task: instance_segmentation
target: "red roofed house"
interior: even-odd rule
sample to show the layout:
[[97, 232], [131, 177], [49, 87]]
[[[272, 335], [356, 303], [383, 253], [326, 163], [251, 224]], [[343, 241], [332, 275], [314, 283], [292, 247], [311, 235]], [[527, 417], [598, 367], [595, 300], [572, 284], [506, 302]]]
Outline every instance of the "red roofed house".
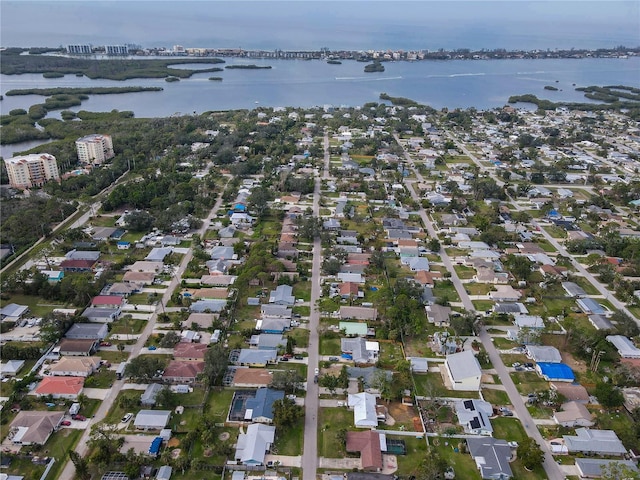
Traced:
[[92, 272], [94, 266], [97, 262], [94, 260], [65, 260], [60, 263], [60, 266], [65, 273], [74, 272]]
[[344, 282], [339, 285], [339, 291], [341, 298], [346, 299], [351, 297], [358, 298], [359, 288], [359, 284], [352, 282]]
[[34, 394], [38, 396], [46, 396], [50, 395], [56, 399], [61, 399], [76, 400], [79, 394], [82, 392], [85, 378], [81, 377], [71, 377], [51, 376], [43, 378], [43, 379], [34, 391]]
[[174, 351], [174, 358], [177, 360], [204, 360], [204, 357], [207, 350], [207, 345], [205, 344], [185, 342], [180, 342], [175, 346]]
[[100, 295], [92, 298], [91, 306], [95, 308], [121, 308], [124, 301], [123, 297], [119, 296], [104, 295]]
[[166, 368], [163, 375], [163, 379], [165, 382], [179, 384], [191, 384], [195, 383], [197, 376], [203, 372], [205, 363], [204, 361], [194, 361], [172, 360]]
[[350, 431], [346, 433], [346, 452], [360, 452], [362, 469], [368, 471], [380, 471], [383, 465], [382, 458], [382, 454], [380, 442], [380, 433], [369, 430], [357, 432]]

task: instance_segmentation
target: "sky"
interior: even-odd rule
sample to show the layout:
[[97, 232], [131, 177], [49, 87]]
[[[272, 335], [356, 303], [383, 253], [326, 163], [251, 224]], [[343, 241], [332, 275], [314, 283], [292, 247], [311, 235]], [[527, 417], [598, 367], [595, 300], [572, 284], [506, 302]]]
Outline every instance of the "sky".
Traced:
[[323, 48], [356, 50], [377, 49], [453, 49], [457, 48], [486, 49], [610, 48], [620, 45], [640, 47], [640, 1], [543, 0], [539, 1], [513, 0], [452, 0], [392, 1], [358, 0], [288, 1], [144, 0], [22, 1], [2, 0], [0, 4], [0, 46], [65, 46], [70, 43], [111, 44], [138, 44], [144, 47], [171, 47], [177, 44], [189, 47], [304, 50]]

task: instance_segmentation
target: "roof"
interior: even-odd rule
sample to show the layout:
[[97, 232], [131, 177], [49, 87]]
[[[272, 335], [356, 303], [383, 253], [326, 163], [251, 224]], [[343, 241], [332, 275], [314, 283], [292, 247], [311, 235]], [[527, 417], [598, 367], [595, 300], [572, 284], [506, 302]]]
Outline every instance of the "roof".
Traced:
[[278, 349], [279, 347], [283, 347], [287, 345], [287, 339], [283, 337], [281, 333], [274, 334], [268, 333], [262, 333], [257, 335], [253, 335], [251, 343], [257, 345], [261, 349]]
[[562, 363], [562, 358], [560, 352], [557, 348], [551, 346], [547, 346], [527, 345], [526, 349], [528, 357], [536, 362], [557, 363]]
[[123, 277], [123, 282], [132, 282], [149, 283], [153, 281], [155, 277], [155, 272], [135, 271], [127, 271]]
[[550, 385], [553, 390], [555, 390], [566, 399], [572, 401], [578, 401], [582, 403], [586, 403], [589, 402], [589, 395], [585, 387], [581, 385], [577, 384], [572, 384], [560, 382], [551, 382]]
[[207, 285], [228, 286], [233, 284], [238, 277], [234, 275], [203, 275], [200, 279], [201, 285]]
[[119, 308], [97, 307], [89, 307], [82, 312], [82, 316], [89, 318], [90, 320], [95, 319], [98, 321], [107, 320], [111, 318], [115, 318], [119, 312]]
[[259, 368], [236, 368], [233, 379], [233, 384], [237, 386], [248, 385], [259, 385], [266, 386], [270, 384], [272, 380], [272, 374], [267, 369]]
[[84, 372], [88, 374], [91, 373], [99, 367], [101, 360], [99, 357], [68, 357], [64, 356], [57, 363], [49, 365], [48, 369], [53, 374], [60, 372]]
[[64, 269], [91, 269], [95, 265], [96, 261], [92, 260], [65, 260], [60, 263], [60, 267]]
[[210, 300], [199, 300], [195, 302], [190, 305], [190, 311], [200, 313], [206, 312], [208, 310], [213, 313], [217, 313], [221, 311], [225, 308], [227, 304], [227, 300], [215, 299]]
[[602, 315], [596, 314], [588, 316], [590, 323], [598, 330], [612, 330], [614, 327], [612, 323], [608, 319]]
[[509, 464], [511, 457], [511, 449], [506, 440], [490, 438], [491, 437], [481, 437], [479, 438], [467, 438], [467, 443], [469, 451], [479, 470], [483, 479], [499, 478], [502, 474], [506, 478], [512, 477], [512, 471]]
[[261, 307], [261, 314], [264, 316], [268, 316], [288, 318], [290, 319], [292, 315], [292, 311], [290, 307], [285, 305], [278, 305], [262, 304]]
[[515, 318], [514, 324], [521, 328], [525, 327], [533, 329], [541, 329], [545, 327], [542, 317], [533, 315], [516, 314], [514, 318]]
[[382, 469], [382, 455], [380, 441], [380, 433], [372, 431], [360, 431], [358, 432], [350, 431], [346, 433], [346, 452], [360, 452], [361, 456], [361, 465], [363, 469], [373, 469], [377, 470]]
[[241, 433], [238, 437], [235, 458], [246, 464], [260, 464], [264, 463], [265, 454], [273, 442], [275, 437], [275, 427], [262, 424], [255, 423], [248, 426], [246, 433]]
[[481, 376], [481, 368], [477, 359], [471, 350], [466, 350], [461, 352], [448, 355], [447, 356], [445, 361], [450, 371], [454, 381], [457, 381], [468, 378]]
[[188, 359], [204, 359], [205, 354], [207, 350], [207, 345], [203, 344], [187, 342], [179, 342], [174, 348], [174, 359], [182, 359], [180, 358]]
[[49, 395], [76, 395], [80, 394], [83, 388], [85, 379], [82, 377], [73, 377], [52, 376], [48, 377], [44, 377], [43, 379], [38, 385], [34, 391], [35, 394], [44, 396]]
[[575, 458], [575, 464], [580, 473], [581, 477], [591, 477], [596, 478], [600, 477], [603, 472], [603, 468], [607, 468], [609, 465], [614, 464], [621, 465], [633, 472], [638, 472], [638, 468], [634, 461], [628, 460], [613, 460], [589, 458]]
[[366, 323], [360, 322], [344, 322], [340, 321], [339, 324], [339, 330], [344, 330], [346, 335], [352, 335], [365, 336], [367, 335], [368, 327]]
[[30, 307], [26, 306], [13, 303], [10, 303], [0, 309], [0, 316], [5, 317], [19, 317], [23, 315]]
[[256, 330], [269, 331], [281, 332], [287, 329], [291, 326], [291, 322], [290, 318], [270, 317], [264, 317], [256, 321]]
[[293, 287], [289, 285], [279, 285], [276, 289], [271, 291], [269, 298], [269, 303], [275, 303], [282, 304], [291, 305], [295, 304], [295, 298], [292, 294]]
[[95, 346], [96, 341], [92, 339], [72, 339], [62, 338], [58, 344], [61, 352], [89, 353]]
[[172, 467], [170, 466], [164, 465], [159, 468], [157, 473], [156, 476], [156, 480], [169, 480], [171, 476], [172, 472]]
[[0, 364], [0, 374], [5, 375], [14, 375], [25, 365], [25, 360], [9, 360], [6, 362]]
[[155, 403], [157, 394], [164, 388], [161, 384], [153, 383], [147, 386], [145, 390], [142, 394], [140, 400], [143, 405], [154, 405]]
[[562, 287], [567, 293], [570, 297], [583, 297], [587, 294], [582, 287], [577, 284], [573, 282], [562, 282]]
[[637, 348], [630, 339], [624, 336], [620, 335], [610, 335], [605, 338], [616, 347], [621, 357], [626, 358], [640, 358], [640, 349]]
[[116, 305], [120, 306], [123, 302], [123, 298], [121, 296], [109, 295], [98, 295], [93, 298], [91, 302], [92, 306], [103, 305]]
[[520, 303], [496, 303], [493, 307], [493, 311], [499, 313], [528, 313], [528, 310], [524, 304]]
[[621, 455], [626, 453], [626, 449], [613, 430], [598, 430], [586, 428], [577, 428], [575, 431], [575, 436], [564, 435], [563, 438], [567, 447], [569, 452], [590, 452], [613, 455]]
[[482, 400], [470, 399], [468, 400], [459, 400], [455, 402], [456, 415], [458, 416], [459, 423], [464, 426], [466, 432], [481, 431], [489, 434], [494, 431], [489, 418], [493, 413], [493, 408], [491, 404]]
[[245, 349], [241, 349], [238, 358], [237, 363], [242, 364], [254, 364], [259, 365], [266, 364], [270, 362], [274, 362], [277, 356], [277, 351], [273, 350], [265, 350]]
[[410, 362], [412, 372], [428, 372], [428, 359], [423, 357], [406, 357]]
[[195, 379], [198, 375], [204, 371], [204, 361], [172, 360], [164, 370], [163, 378], [184, 378]]
[[347, 402], [349, 407], [353, 409], [354, 413], [354, 423], [356, 427], [378, 427], [378, 422], [376, 408], [376, 397], [366, 392], [355, 394], [348, 394]]
[[538, 362], [536, 367], [541, 375], [548, 381], [565, 381], [572, 382], [575, 380], [575, 376], [571, 368], [567, 365], [563, 363], [558, 363]]
[[104, 324], [82, 323], [76, 323], [71, 326], [71, 328], [66, 332], [65, 336], [68, 338], [87, 339], [100, 339], [104, 337], [108, 331], [108, 327]]
[[578, 306], [583, 312], [593, 314], [603, 314], [607, 313], [607, 310], [595, 300], [591, 298], [583, 298], [576, 301]]
[[165, 257], [173, 252], [173, 247], [154, 247], [144, 259], [146, 261], [152, 261], [163, 262]]
[[555, 412], [554, 417], [557, 423], [562, 424], [567, 422], [572, 423], [579, 420], [583, 420], [589, 422], [594, 418], [587, 409], [584, 404], [574, 401], [570, 401], [562, 405], [562, 411]]
[[167, 425], [172, 411], [167, 410], [140, 410], [136, 416], [134, 422], [135, 428], [146, 428], [161, 429]]
[[375, 320], [377, 317], [377, 308], [365, 307], [341, 306], [340, 309], [340, 318], [345, 319], [351, 318], [363, 320]]
[[259, 388], [253, 398], [247, 398], [245, 402], [246, 411], [245, 416], [245, 420], [250, 419], [254, 421], [261, 418], [273, 419], [273, 403], [277, 400], [282, 400], [285, 392], [268, 388]]
[[22, 427], [16, 435], [21, 434], [18, 440], [14, 435], [13, 442], [19, 441], [25, 443], [44, 444], [49, 436], [62, 420], [64, 416], [64, 411], [27, 411], [25, 410], [18, 413], [10, 425], [11, 429]]

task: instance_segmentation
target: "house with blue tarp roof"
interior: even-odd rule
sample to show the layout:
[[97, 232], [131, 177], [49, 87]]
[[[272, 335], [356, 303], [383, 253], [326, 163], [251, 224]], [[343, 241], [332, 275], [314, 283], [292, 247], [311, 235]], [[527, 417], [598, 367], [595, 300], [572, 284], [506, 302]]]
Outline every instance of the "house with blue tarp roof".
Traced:
[[538, 362], [536, 365], [536, 369], [541, 376], [547, 381], [574, 382], [575, 380], [575, 376], [572, 370], [568, 365], [561, 363]]

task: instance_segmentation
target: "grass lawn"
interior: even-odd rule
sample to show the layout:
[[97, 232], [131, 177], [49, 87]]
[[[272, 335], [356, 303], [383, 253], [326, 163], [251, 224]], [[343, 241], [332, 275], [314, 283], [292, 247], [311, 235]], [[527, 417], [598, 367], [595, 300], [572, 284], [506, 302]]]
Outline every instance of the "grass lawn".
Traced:
[[344, 444], [338, 440], [337, 434], [341, 428], [353, 429], [353, 412], [345, 408], [337, 408], [320, 408], [318, 415], [318, 455], [330, 458], [340, 458], [346, 455]]
[[575, 300], [566, 298], [553, 298], [543, 297], [542, 301], [547, 309], [548, 315], [553, 316], [561, 315], [565, 312], [570, 312], [572, 307], [575, 306]]
[[518, 419], [505, 417], [500, 417], [491, 420], [494, 431], [494, 438], [504, 439], [508, 441], [516, 441], [518, 442], [524, 439], [527, 435], [521, 423]]
[[310, 334], [309, 330], [301, 328], [295, 328], [286, 333], [286, 337], [291, 337], [295, 342], [295, 346], [300, 348], [304, 348], [308, 347], [309, 339], [309, 334]]
[[[490, 300], [474, 300], [476, 301], [472, 301], [474, 307], [478, 312], [482, 312], [489, 311], [491, 310], [494, 304], [494, 302]], [[486, 323], [488, 319], [489, 318], [485, 319], [485, 323]]]
[[112, 408], [108, 411], [103, 423], [112, 424], [118, 424], [120, 420], [125, 414], [130, 412], [135, 414], [143, 408], [139, 404], [141, 395], [144, 392], [140, 390], [121, 390], [117, 397], [116, 401], [112, 404]]
[[293, 306], [292, 309], [292, 313], [294, 314], [298, 314], [302, 316], [309, 316], [311, 312], [311, 310], [309, 306]]
[[341, 342], [339, 338], [327, 338], [320, 336], [320, 346], [319, 351], [320, 355], [334, 355], [339, 356], [341, 353]]
[[518, 391], [522, 394], [527, 394], [544, 390], [548, 390], [550, 384], [544, 380], [534, 372], [515, 372], [511, 373], [511, 377]]
[[509, 339], [501, 337], [493, 337], [492, 340], [497, 349], [506, 350], [519, 346], [520, 344]]
[[402, 353], [402, 349], [400, 344], [390, 343], [384, 342], [380, 344], [380, 362], [382, 368], [392, 368], [396, 365], [398, 360], [404, 360]]
[[445, 438], [430, 438], [430, 442], [433, 446], [437, 443], [436, 449], [441, 456], [449, 465], [453, 467], [458, 479], [473, 480], [481, 478], [480, 474], [472, 457], [467, 453], [456, 452], [453, 448], [458, 448], [458, 444], [461, 440], [457, 439]]
[[209, 416], [217, 423], [221, 423], [225, 421], [227, 417], [233, 396], [234, 392], [233, 390], [222, 389], [224, 390], [212, 390], [207, 399], [205, 409], [204, 411], [205, 415]]
[[416, 385], [417, 395], [425, 396], [442, 397], [467, 398], [478, 398], [478, 392], [470, 391], [457, 391], [447, 389], [444, 384], [440, 373], [431, 372], [433, 373], [419, 374], [415, 374], [413, 375]]
[[168, 428], [172, 428], [172, 432], [181, 432], [186, 433], [195, 429], [201, 423], [202, 413], [199, 408], [185, 408], [182, 414], [173, 413], [170, 418]]
[[28, 306], [31, 314], [36, 317], [42, 317], [56, 308], [65, 308], [65, 304], [55, 304], [50, 301], [46, 301], [38, 296], [15, 294], [11, 294], [7, 296], [7, 299], [0, 300], [0, 306], [3, 307], [11, 303]]
[[287, 427], [286, 429], [280, 429], [276, 431], [276, 435], [274, 447], [271, 452], [280, 455], [285, 455], [294, 456], [301, 455], [303, 451], [304, 423], [304, 418], [299, 418], [295, 425]]
[[[406, 447], [406, 456], [398, 456], [398, 470], [396, 474], [404, 477], [408, 477], [416, 472], [423, 461], [427, 446], [426, 442], [424, 438], [420, 439], [413, 437], [403, 436], [399, 436], [392, 439], [399, 439], [404, 440]], [[391, 435], [386, 435], [388, 439]]]
[[302, 299], [305, 301], [310, 301], [311, 293], [311, 284], [310, 280], [305, 282], [297, 282], [293, 287], [293, 296], [297, 299]]
[[585, 291], [587, 295], [598, 295], [599, 291], [584, 277], [575, 275], [572, 280], [581, 287]]
[[470, 295], [487, 295], [492, 289], [492, 285], [481, 283], [465, 283], [464, 287]]
[[88, 388], [109, 388], [116, 378], [115, 371], [103, 367], [95, 373], [86, 379], [84, 386]]
[[491, 389], [482, 389], [482, 395], [486, 401], [492, 404], [497, 405], [510, 405], [510, 400], [506, 392], [501, 390]]
[[519, 480], [536, 480], [548, 478], [543, 468], [540, 466], [536, 468], [531, 471], [526, 470], [519, 459], [510, 464], [515, 478]]
[[107, 361], [111, 363], [119, 363], [126, 360], [130, 353], [126, 352], [99, 350], [97, 354], [102, 360]]
[[128, 320], [123, 317], [116, 321], [111, 324], [110, 334], [139, 334], [143, 330], [146, 325], [147, 320], [137, 319], [132, 319]]
[[475, 269], [461, 265], [454, 265], [454, 269], [461, 280], [470, 279], [472, 279], [475, 274]]
[[447, 298], [449, 302], [459, 302], [460, 299], [454, 285], [445, 281], [441, 282], [436, 282], [436, 283], [433, 289], [433, 293], [436, 298]]

